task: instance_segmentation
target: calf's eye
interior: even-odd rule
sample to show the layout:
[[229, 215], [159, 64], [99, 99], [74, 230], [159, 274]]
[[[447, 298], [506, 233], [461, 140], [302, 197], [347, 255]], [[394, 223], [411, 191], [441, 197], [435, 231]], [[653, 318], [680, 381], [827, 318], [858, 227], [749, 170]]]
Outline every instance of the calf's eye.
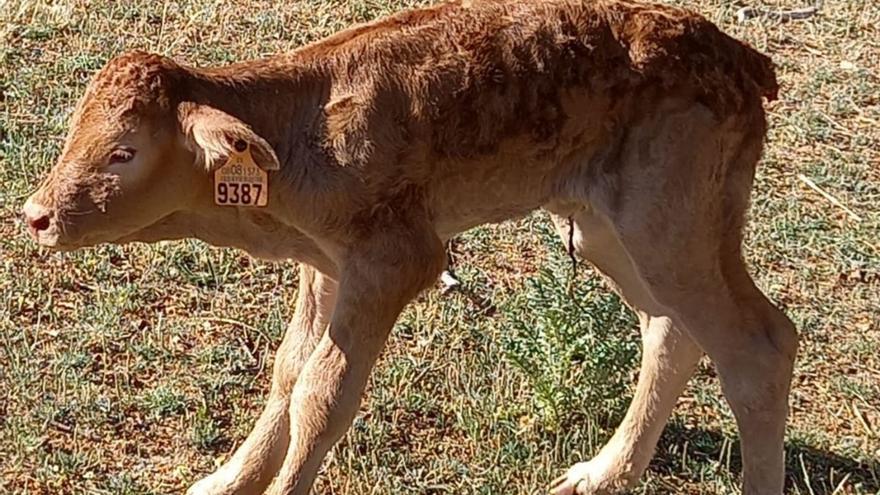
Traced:
[[119, 148], [112, 151], [109, 158], [109, 161], [111, 164], [116, 163], [125, 163], [131, 161], [135, 155], [135, 151], [133, 149], [125, 148]]

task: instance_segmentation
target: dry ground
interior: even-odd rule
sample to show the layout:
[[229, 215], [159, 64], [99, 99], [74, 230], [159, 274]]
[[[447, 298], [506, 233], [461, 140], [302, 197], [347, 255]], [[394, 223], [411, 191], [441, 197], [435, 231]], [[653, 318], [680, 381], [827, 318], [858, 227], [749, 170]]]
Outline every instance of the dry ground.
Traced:
[[[71, 108], [92, 73], [110, 57], [129, 47], [147, 48], [198, 64], [215, 64], [289, 50], [348, 25], [418, 2], [404, 0], [164, 1], [0, 0], [0, 395], [0, 493], [177, 493], [220, 463], [243, 438], [263, 403], [272, 358], [297, 290], [294, 265], [263, 263], [236, 251], [211, 249], [195, 241], [154, 246], [102, 247], [66, 255], [41, 252], [26, 239], [16, 210], [57, 156]], [[566, 257], [541, 214], [518, 222], [476, 229], [455, 244], [457, 270], [468, 291], [445, 296], [430, 291], [408, 309], [394, 333], [354, 427], [330, 457], [315, 492], [339, 494], [534, 494], [571, 462], [591, 455], [607, 436], [635, 380], [635, 329], [633, 320], [584, 265], [571, 288]], [[880, 5], [874, 0], [827, 0], [821, 15], [785, 25], [762, 18], [736, 25], [734, 13], [741, 4], [719, 0], [684, 2], [773, 56], [783, 85], [781, 100], [771, 106], [771, 141], [757, 179], [746, 256], [762, 287], [792, 315], [804, 337], [794, 384], [788, 446], [788, 489], [795, 494], [880, 494], [880, 257]], [[705, 362], [679, 406], [650, 471], [636, 493], [735, 493], [739, 460], [731, 413], [720, 397], [711, 365]], [[807, 185], [801, 174], [852, 212], [847, 212]]]

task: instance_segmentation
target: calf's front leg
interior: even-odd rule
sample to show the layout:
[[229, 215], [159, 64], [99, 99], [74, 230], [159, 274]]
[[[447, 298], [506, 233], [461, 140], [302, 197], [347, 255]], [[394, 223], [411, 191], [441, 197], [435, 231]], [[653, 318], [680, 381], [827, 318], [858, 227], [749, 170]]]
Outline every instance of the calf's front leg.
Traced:
[[290, 446], [270, 494], [303, 495], [308, 494], [325, 455], [348, 428], [355, 416], [371, 370], [385, 344], [386, 339], [401, 310], [417, 293], [435, 281], [445, 264], [443, 249], [438, 239], [429, 237], [424, 239], [388, 239], [372, 242], [372, 246], [363, 246], [356, 259], [346, 263], [340, 278], [339, 298], [328, 329], [307, 362], [293, 390], [290, 409]]
[[271, 388], [266, 405], [249, 436], [226, 463], [214, 473], [195, 484], [187, 491], [188, 495], [241, 495], [262, 493], [277, 472], [283, 461], [289, 445], [289, 414], [290, 396], [302, 368], [325, 332], [336, 298], [337, 286], [336, 282], [309, 266], [302, 263], [300, 267], [300, 280], [295, 313], [276, 354]]

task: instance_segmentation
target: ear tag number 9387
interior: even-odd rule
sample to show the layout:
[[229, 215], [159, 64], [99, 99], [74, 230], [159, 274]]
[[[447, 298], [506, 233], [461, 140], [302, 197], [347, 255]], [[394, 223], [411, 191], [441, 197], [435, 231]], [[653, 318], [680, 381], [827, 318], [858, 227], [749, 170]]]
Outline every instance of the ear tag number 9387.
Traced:
[[263, 207], [267, 205], [268, 195], [268, 188], [267, 173], [255, 164], [249, 147], [240, 152], [231, 154], [227, 162], [214, 172], [214, 196], [215, 204], [221, 206], [250, 206]]

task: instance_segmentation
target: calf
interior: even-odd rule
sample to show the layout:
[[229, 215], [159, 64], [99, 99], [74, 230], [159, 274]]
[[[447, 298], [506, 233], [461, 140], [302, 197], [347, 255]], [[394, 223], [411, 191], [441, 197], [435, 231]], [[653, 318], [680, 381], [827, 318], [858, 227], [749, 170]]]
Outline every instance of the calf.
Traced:
[[74, 114], [61, 158], [23, 209], [31, 234], [40, 244], [63, 251], [92, 245], [196, 237], [217, 246], [234, 246], [264, 259], [301, 261], [301, 281], [294, 318], [278, 351], [269, 400], [252, 433], [224, 466], [189, 489], [192, 494], [248, 494], [264, 492], [307, 494], [325, 455], [352, 422], [370, 372], [401, 309], [445, 269], [444, 242], [465, 229], [546, 208], [573, 249], [601, 271], [638, 315], [645, 348], [635, 398], [615, 435], [593, 460], [575, 465], [550, 488], [555, 495], [614, 493], [633, 485], [645, 470], [668, 416], [703, 352], [715, 362], [741, 434], [744, 493], [774, 495], [783, 492], [783, 441], [790, 378], [798, 341], [793, 325], [756, 287], [741, 257], [742, 231], [753, 178], [767, 128], [761, 98], [775, 98], [777, 87], [770, 60], [687, 10], [626, 0], [463, 0], [403, 13], [351, 29], [287, 54], [210, 69], [189, 67], [158, 55], [132, 51], [114, 58], [93, 79]]

